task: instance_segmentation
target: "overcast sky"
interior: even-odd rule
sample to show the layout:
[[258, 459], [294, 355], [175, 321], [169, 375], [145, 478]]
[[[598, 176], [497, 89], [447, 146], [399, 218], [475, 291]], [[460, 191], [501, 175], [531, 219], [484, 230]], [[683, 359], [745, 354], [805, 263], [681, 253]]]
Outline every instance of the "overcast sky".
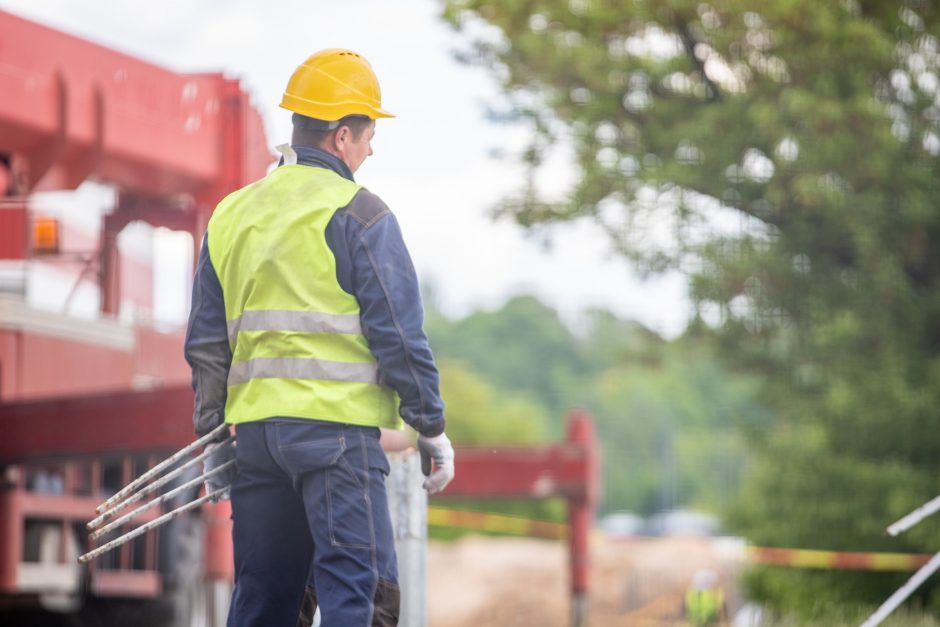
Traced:
[[[240, 79], [264, 117], [271, 147], [289, 139], [290, 114], [276, 107], [289, 75], [302, 60], [320, 48], [345, 47], [363, 54], [372, 63], [382, 86], [384, 107], [398, 116], [378, 123], [373, 155], [356, 174], [357, 181], [382, 197], [398, 216], [422, 282], [431, 283], [445, 313], [458, 316], [477, 308], [496, 308], [514, 293], [534, 293], [575, 323], [584, 307], [604, 307], [670, 336], [682, 330], [689, 312], [684, 280], [678, 275], [643, 283], [611, 251], [603, 235], [588, 223], [555, 227], [550, 248], [507, 221], [492, 221], [489, 212], [498, 199], [519, 188], [521, 170], [510, 161], [492, 158], [493, 153], [512, 154], [524, 145], [524, 131], [485, 122], [484, 106], [500, 98], [497, 88], [484, 70], [457, 64], [451, 52], [461, 45], [456, 34], [438, 18], [439, 0], [229, 1], [170, 0], [142, 2], [130, 0], [0, 0], [0, 8], [181, 72], [221, 71]], [[165, 319], [182, 319], [185, 305], [180, 275], [190, 270], [164, 253], [174, 242], [164, 235], [158, 283], [164, 286], [156, 314]], [[569, 174], [557, 166], [550, 178], [559, 186]]]

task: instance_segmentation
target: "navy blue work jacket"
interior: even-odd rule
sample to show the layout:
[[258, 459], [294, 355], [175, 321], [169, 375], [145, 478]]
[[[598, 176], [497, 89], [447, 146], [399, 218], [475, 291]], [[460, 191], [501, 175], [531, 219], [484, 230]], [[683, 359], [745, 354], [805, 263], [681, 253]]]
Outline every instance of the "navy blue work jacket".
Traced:
[[[339, 208], [326, 227], [326, 241], [335, 255], [338, 284], [359, 301], [362, 328], [378, 364], [380, 382], [393, 388], [401, 399], [400, 414], [405, 422], [426, 436], [436, 436], [445, 430], [444, 408], [439, 391], [439, 376], [423, 326], [424, 315], [418, 280], [397, 221], [386, 205], [375, 195], [362, 188], [347, 207]], [[222, 289], [204, 237], [194, 279], [192, 302], [185, 343], [185, 355], [193, 370], [193, 385], [196, 396], [194, 423], [197, 434], [207, 433], [223, 421], [228, 371], [231, 361]], [[346, 164], [338, 158], [315, 147], [294, 145], [299, 164], [330, 169], [352, 181], [353, 176]]]

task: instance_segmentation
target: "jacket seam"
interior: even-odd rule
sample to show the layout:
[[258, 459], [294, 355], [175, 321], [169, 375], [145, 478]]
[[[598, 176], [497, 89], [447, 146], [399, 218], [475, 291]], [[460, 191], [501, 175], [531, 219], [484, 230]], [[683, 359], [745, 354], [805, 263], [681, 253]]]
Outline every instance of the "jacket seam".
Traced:
[[[192, 315], [193, 321], [197, 320], [205, 305], [201, 276], [208, 258], [208, 247], [206, 242], [206, 256], [199, 259], [197, 265], [194, 283], [195, 288], [199, 290], [199, 297], [194, 299], [195, 310]], [[184, 341], [188, 352], [188, 347], [192, 345], [199, 345], [193, 343], [193, 332], [196, 326], [194, 323], [187, 331], [187, 335]]]
[[382, 290], [401, 343], [406, 364], [415, 386], [420, 405], [420, 409], [417, 417], [422, 423], [422, 427], [429, 419], [423, 412], [426, 402], [424, 396], [420, 380], [414, 367], [410, 348], [406, 340], [404, 331], [400, 323], [394, 306], [384, 280], [380, 272], [372, 252], [368, 245], [364, 240], [362, 235], [359, 239], [367, 254]]
[[[365, 229], [369, 228], [380, 220], [384, 216], [392, 213], [388, 207], [384, 207], [381, 211], [370, 219], [366, 220], [354, 212], [350, 208], [358, 195], [358, 193], [354, 196], [350, 203], [340, 209], [340, 211], [345, 213], [351, 217]], [[366, 188], [361, 188], [360, 191], [361, 191]]]
[[369, 228], [378, 222], [378, 221], [386, 216], [392, 214], [388, 208], [384, 209], [372, 219], [365, 223], [364, 224], [364, 230]]
[[[199, 258], [194, 276], [194, 287], [199, 291], [198, 298], [194, 295], [193, 300], [194, 310], [191, 317], [193, 321], [197, 320], [204, 311], [209, 306], [205, 288], [202, 278], [207, 265], [211, 263], [211, 257], [208, 248], [208, 242], [206, 241], [205, 249], [207, 254]], [[187, 354], [189, 353], [188, 346], [201, 346], [224, 342], [229, 343], [227, 327], [222, 339], [217, 339], [201, 337], [194, 337], [195, 323], [188, 328], [184, 344]], [[212, 270], [218, 281], [218, 274], [212, 266]], [[224, 293], [221, 293], [222, 301], [224, 304]], [[219, 287], [221, 292], [221, 281]], [[223, 308], [223, 319], [225, 313]]]
[[[212, 387], [212, 381], [207, 379], [207, 363], [200, 363], [200, 360], [205, 361], [204, 356], [199, 356], [193, 348], [211, 345], [217, 342], [205, 339], [199, 341], [192, 335], [197, 325], [193, 324], [187, 331], [187, 335], [184, 342], [186, 357], [195, 362], [194, 375], [194, 430], [198, 433], [210, 431], [224, 421], [224, 408], [211, 407], [212, 403], [207, 401], [206, 395], [207, 387]], [[207, 240], [209, 235], [205, 235], [205, 255], [200, 257], [197, 267], [195, 283], [198, 294], [193, 320], [195, 321], [208, 306], [202, 277], [210, 260]], [[210, 423], [209, 428], [202, 430], [206, 422]], [[218, 395], [209, 395], [216, 399]]]

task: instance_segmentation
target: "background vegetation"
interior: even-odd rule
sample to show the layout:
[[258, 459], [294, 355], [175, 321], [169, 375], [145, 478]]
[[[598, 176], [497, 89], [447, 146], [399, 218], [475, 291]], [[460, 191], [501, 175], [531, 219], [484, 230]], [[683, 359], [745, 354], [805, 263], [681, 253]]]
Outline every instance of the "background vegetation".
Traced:
[[572, 407], [586, 407], [595, 418], [602, 448], [604, 493], [601, 512], [628, 510], [643, 515], [680, 507], [692, 507], [719, 514], [737, 490], [746, 457], [742, 426], [760, 427], [770, 416], [755, 400], [757, 385], [751, 378], [724, 372], [707, 341], [689, 336], [669, 343], [637, 323], [620, 320], [607, 311], [588, 311], [582, 331], [575, 333], [559, 319], [557, 312], [530, 296], [519, 296], [495, 311], [480, 311], [460, 320], [448, 320], [429, 305], [426, 327], [442, 373], [442, 393], [447, 404], [448, 432], [456, 443], [534, 443], [563, 438], [565, 416]]
[[[596, 410], [605, 447], [606, 508], [654, 509], [669, 503], [722, 503], [734, 492], [727, 519], [733, 530], [760, 544], [836, 550], [936, 550], [937, 521], [927, 522], [899, 540], [883, 536], [883, 526], [938, 492], [940, 440], [935, 410], [940, 400], [940, 209], [940, 7], [927, 0], [763, 0], [445, 0], [442, 13], [461, 35], [463, 58], [491, 69], [507, 98], [492, 111], [494, 119], [521, 122], [532, 128], [532, 144], [519, 156], [530, 176], [496, 211], [527, 227], [579, 218], [602, 225], [623, 257], [648, 274], [677, 269], [688, 274], [697, 313], [684, 339], [666, 344], [628, 323], [600, 315], [583, 335], [568, 335], [555, 317], [529, 298], [515, 301], [497, 314], [481, 313], [454, 324], [449, 339], [443, 322], [433, 331], [441, 353], [544, 406], [546, 433], [557, 434], [559, 416], [569, 402], [585, 403]], [[900, 576], [769, 569], [751, 575], [751, 591], [771, 606], [811, 616], [830, 608], [882, 600], [898, 585]], [[541, 194], [539, 180], [545, 166], [571, 174], [572, 186], [558, 198]], [[935, 604], [936, 584], [925, 587], [921, 599]]]

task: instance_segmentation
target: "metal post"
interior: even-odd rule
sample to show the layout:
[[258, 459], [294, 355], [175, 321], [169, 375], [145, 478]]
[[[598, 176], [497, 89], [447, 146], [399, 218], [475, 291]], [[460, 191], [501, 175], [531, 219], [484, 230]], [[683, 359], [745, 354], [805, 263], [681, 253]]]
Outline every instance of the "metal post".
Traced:
[[600, 491], [600, 454], [593, 422], [589, 414], [583, 410], [573, 410], [568, 417], [566, 440], [573, 445], [583, 461], [584, 477], [583, 492], [568, 497], [570, 570], [571, 576], [571, 627], [583, 627], [588, 621], [588, 595], [590, 580], [590, 565], [589, 534]]
[[575, 627], [583, 627], [586, 623], [588, 607], [589, 572], [590, 560], [588, 543], [592, 511], [585, 501], [581, 499], [568, 499], [569, 541], [571, 601], [570, 626]]
[[889, 526], [886, 530], [889, 535], [896, 536], [906, 531], [933, 514], [940, 510], [940, 496], [938, 496], [918, 508]]
[[936, 571], [940, 568], [940, 553], [937, 553], [908, 580], [903, 586], [894, 593], [863, 623], [860, 627], [877, 627], [925, 581]]
[[424, 477], [421, 471], [419, 454], [412, 449], [407, 451], [388, 454], [391, 467], [387, 488], [391, 518], [394, 529], [401, 593], [401, 607], [399, 624], [410, 627], [427, 627], [427, 585], [426, 562], [427, 538], [427, 494], [422, 485]]
[[[918, 587], [940, 568], [940, 553], [938, 553], [923, 566], [899, 589], [893, 594], [860, 627], [875, 627], [883, 621], [915, 591]], [[940, 510], [940, 496], [938, 496], [892, 524], [886, 530], [889, 535], [896, 536], [908, 530], [926, 518]]]

